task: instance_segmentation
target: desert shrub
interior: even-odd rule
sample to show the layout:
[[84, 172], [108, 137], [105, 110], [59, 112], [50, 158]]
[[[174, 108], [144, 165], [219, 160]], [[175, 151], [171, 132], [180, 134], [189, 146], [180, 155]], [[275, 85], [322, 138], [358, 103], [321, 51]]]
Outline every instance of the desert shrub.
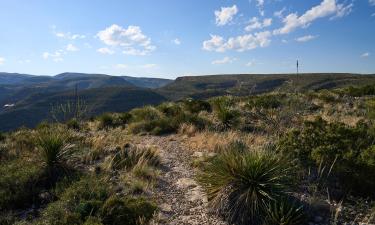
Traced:
[[182, 112], [183, 114], [183, 109], [179, 105], [175, 103], [167, 102], [168, 103], [163, 103], [157, 106], [157, 109], [165, 115], [165, 116], [170, 117], [174, 117], [180, 115]]
[[105, 129], [111, 127], [113, 127], [115, 125], [113, 116], [111, 114], [107, 113], [106, 113], [104, 114], [103, 114], [96, 119], [98, 119], [100, 124], [99, 123], [99, 127], [102, 129]]
[[127, 112], [123, 113], [122, 113], [119, 115], [118, 116], [119, 123], [122, 125], [127, 124], [131, 121], [132, 117], [132, 114], [131, 114]]
[[224, 97], [220, 97], [215, 99], [214, 99], [212, 103], [214, 111], [222, 126], [225, 129], [233, 128], [239, 124], [240, 120], [240, 113], [236, 110], [231, 107], [232, 103], [229, 98]]
[[328, 90], [323, 90], [317, 93], [317, 98], [327, 103], [334, 103], [337, 99], [336, 100], [336, 95], [330, 91]]
[[6, 138], [5, 134], [1, 132], [0, 133], [0, 142], [3, 142]]
[[103, 224], [100, 219], [99, 219], [95, 217], [90, 217], [92, 216], [88, 217], [83, 225], [103, 225]]
[[142, 198], [122, 198], [115, 196], [110, 197], [112, 198], [107, 199], [102, 208], [100, 213], [102, 218], [103, 224], [110, 225], [136, 225], [140, 223], [141, 219], [146, 222], [151, 219], [156, 209], [155, 205]]
[[202, 129], [206, 127], [207, 121], [195, 114], [183, 111], [181, 107], [177, 104], [171, 103], [165, 103], [158, 106], [157, 109], [153, 107], [146, 107], [138, 109], [132, 110], [131, 112], [133, 116], [132, 122], [129, 126], [130, 131], [135, 134], [139, 133], [144, 132], [150, 133], [155, 135], [159, 135], [177, 132], [180, 126], [185, 123], [190, 123], [194, 125], [199, 129]]
[[306, 223], [306, 217], [303, 206], [295, 201], [288, 198], [282, 197], [284, 198], [277, 199], [269, 204], [267, 208], [267, 212], [266, 223], [268, 225], [295, 225], [304, 224], [305, 221]]
[[132, 114], [132, 121], [138, 122], [141, 121], [153, 121], [158, 120], [162, 118], [162, 113], [154, 107], [150, 106], [144, 106], [146, 107], [133, 109], [130, 113]]
[[234, 150], [229, 146], [227, 150], [223, 151], [209, 162], [201, 173], [198, 178], [207, 192], [210, 204], [219, 214], [223, 214], [230, 223], [243, 224], [261, 224], [266, 216], [268, 204], [278, 197], [285, 195], [291, 183], [291, 167], [277, 156], [260, 152], [248, 151], [242, 154], [242, 151]]
[[360, 87], [355, 87], [351, 86], [343, 90], [341, 94], [348, 95], [354, 97], [359, 97], [369, 95], [375, 95], [375, 85], [368, 85]]
[[71, 146], [66, 143], [67, 137], [61, 132], [50, 129], [46, 129], [39, 132], [37, 140], [37, 144], [39, 148], [41, 156], [44, 162], [49, 169], [55, 168], [65, 162], [71, 154], [70, 148]]
[[160, 160], [159, 155], [157, 150], [153, 148], [142, 148], [131, 146], [124, 146], [124, 148], [118, 151], [112, 159], [109, 166], [110, 169], [115, 170], [125, 169], [129, 170], [131, 169], [141, 161], [143, 161], [148, 164], [147, 165], [155, 167], [160, 165]]
[[11, 208], [20, 208], [24, 207], [29, 204], [37, 202], [37, 196], [40, 191], [44, 188], [44, 184], [46, 180], [45, 173], [43, 167], [39, 163], [29, 160], [18, 159], [7, 162], [3, 162], [0, 166], [0, 211]]
[[41, 216], [36, 222], [36, 224], [68, 225], [73, 224], [82, 224], [91, 216], [95, 216], [99, 214], [99, 210], [112, 193], [110, 187], [107, 182], [101, 178], [88, 176], [81, 179], [73, 184], [58, 196], [59, 200], [53, 203], [49, 204], [47, 208], [42, 211]]
[[257, 96], [251, 97], [247, 105], [250, 108], [264, 108], [266, 109], [277, 108], [281, 106], [281, 101], [279, 100], [279, 96], [273, 95], [261, 95]]
[[210, 103], [202, 100], [187, 99], [183, 101], [183, 105], [184, 109], [191, 113], [198, 113], [202, 111], [212, 112], [211, 111], [211, 107]]
[[28, 129], [20, 129], [20, 130], [10, 133], [9, 134], [7, 140], [9, 151], [13, 151], [14, 154], [17, 155], [23, 154], [27, 152], [30, 152], [34, 150], [37, 144], [35, 140], [36, 138], [36, 132]]
[[294, 130], [283, 136], [278, 144], [278, 149], [285, 154], [292, 158], [298, 159], [300, 165], [308, 170], [311, 167], [317, 169], [321, 164], [330, 165], [334, 164], [333, 171], [334, 177], [338, 177], [345, 189], [349, 189], [354, 190], [354, 193], [359, 194], [369, 195], [375, 187], [375, 183], [373, 179], [368, 179], [368, 177], [375, 177], [375, 172], [373, 164], [374, 159], [373, 149], [372, 151], [375, 136], [374, 127], [363, 123], [359, 122], [356, 127], [350, 127], [341, 123], [329, 123], [320, 118], [313, 121], [307, 121], [301, 130]]
[[69, 129], [78, 130], [80, 129], [80, 125], [78, 120], [74, 118], [72, 119], [70, 119], [66, 124]]

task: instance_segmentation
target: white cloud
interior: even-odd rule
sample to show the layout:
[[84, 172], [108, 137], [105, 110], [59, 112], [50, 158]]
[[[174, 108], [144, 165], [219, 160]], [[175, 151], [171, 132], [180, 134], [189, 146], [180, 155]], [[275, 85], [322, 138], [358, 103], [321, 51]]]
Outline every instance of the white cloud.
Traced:
[[283, 7], [281, 10], [277, 11], [274, 12], [274, 16], [278, 18], [283, 18], [284, 12], [286, 11], [286, 7]]
[[44, 52], [42, 55], [42, 57], [46, 60], [50, 59], [54, 61], [55, 62], [59, 62], [63, 61], [63, 56], [64, 52], [62, 50], [58, 50], [52, 53], [48, 52]]
[[371, 54], [368, 52], [366, 52], [361, 55], [362, 58], [366, 58], [370, 56]]
[[141, 27], [135, 26], [128, 26], [128, 28], [124, 28], [118, 25], [114, 24], [101, 31], [99, 31], [97, 35], [101, 41], [102, 41], [107, 45], [111, 46], [115, 46], [123, 48], [123, 53], [130, 55], [146, 55], [150, 53], [157, 48], [151, 44], [151, 39], [142, 33]]
[[337, 6], [337, 10], [336, 15], [335, 15], [329, 19], [332, 19], [341, 18], [346, 16], [350, 14], [351, 13], [354, 6], [354, 4], [352, 3], [349, 4], [345, 6], [344, 4], [338, 4]]
[[216, 20], [216, 24], [219, 26], [223, 26], [227, 24], [232, 21], [234, 16], [238, 13], [238, 9], [236, 5], [231, 6], [233, 7], [221, 7], [221, 10], [216, 10], [215, 12]]
[[212, 64], [215, 65], [222, 64], [226, 64], [234, 62], [236, 60], [235, 58], [225, 57], [222, 59], [212, 61]]
[[180, 45], [181, 43], [181, 41], [177, 38], [171, 41], [176, 45]]
[[111, 55], [115, 53], [114, 51], [108, 48], [101, 48], [97, 49], [97, 53], [98, 52], [102, 54], [106, 54]]
[[143, 68], [148, 69], [152, 69], [157, 67], [159, 65], [155, 64], [146, 64], [142, 66]]
[[270, 38], [272, 34], [268, 31], [263, 31], [265, 32], [260, 32], [253, 34], [242, 35], [242, 36], [231, 37], [227, 40], [220, 36], [215, 35], [211, 35], [211, 39], [203, 42], [203, 49], [209, 51], [224, 52], [228, 50], [234, 50], [240, 52], [246, 51], [247, 50], [251, 50], [260, 47], [265, 47], [269, 45], [271, 41]]
[[374, 17], [375, 15], [375, 13], [372, 13], [371, 16]]
[[369, 0], [369, 4], [373, 6], [375, 6], [375, 0]]
[[128, 65], [124, 64], [116, 64], [115, 67], [117, 69], [124, 69], [128, 68]]
[[258, 21], [260, 20], [256, 17], [253, 17], [250, 21], [248, 26], [245, 27], [245, 30], [249, 32], [256, 29], [261, 29], [269, 26], [272, 25], [272, 18], [266, 18], [262, 20], [264, 21]]
[[307, 42], [316, 38], [317, 38], [317, 36], [311, 35], [307, 35], [305, 36], [299, 37], [295, 39], [297, 42]]
[[86, 38], [86, 36], [81, 34], [73, 34], [70, 32], [54, 32], [55, 36], [59, 38], [69, 39], [71, 40], [82, 39]]
[[0, 65], [3, 65], [5, 62], [5, 58], [1, 57], [0, 58]]
[[324, 0], [318, 5], [313, 7], [309, 10], [305, 12], [301, 17], [296, 13], [292, 13], [286, 16], [283, 20], [284, 26], [274, 31], [274, 34], [286, 34], [291, 32], [298, 28], [302, 27], [304, 28], [309, 26], [314, 20], [328, 16], [341, 17], [347, 15], [351, 10], [352, 6], [348, 5], [346, 6], [342, 4], [336, 4], [336, 0]]
[[76, 47], [76, 46], [72, 44], [68, 44], [66, 47], [66, 50], [69, 51], [73, 52], [78, 51], [80, 50]]
[[287, 43], [289, 42], [285, 39], [282, 39], [282, 43]]

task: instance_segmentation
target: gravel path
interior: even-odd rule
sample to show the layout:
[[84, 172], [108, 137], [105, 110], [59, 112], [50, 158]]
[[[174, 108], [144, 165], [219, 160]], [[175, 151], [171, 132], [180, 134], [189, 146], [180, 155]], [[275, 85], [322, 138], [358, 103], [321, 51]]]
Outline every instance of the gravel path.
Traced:
[[142, 144], [156, 146], [159, 148], [163, 166], [161, 170], [160, 179], [155, 188], [155, 194], [160, 210], [159, 214], [157, 215], [153, 224], [184, 225], [182, 224], [205, 225], [225, 225], [227, 224], [215, 216], [208, 213], [207, 204], [207, 198], [204, 193], [201, 186], [194, 180], [195, 171], [189, 163], [191, 156], [188, 151], [185, 151], [175, 137], [173, 136], [160, 137], [148, 136], [143, 137]]

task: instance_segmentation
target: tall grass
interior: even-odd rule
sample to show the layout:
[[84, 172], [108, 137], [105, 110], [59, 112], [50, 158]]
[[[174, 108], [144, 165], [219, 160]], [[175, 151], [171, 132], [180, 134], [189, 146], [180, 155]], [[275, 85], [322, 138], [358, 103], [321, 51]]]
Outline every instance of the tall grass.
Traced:
[[250, 151], [244, 152], [238, 152], [238, 146], [230, 147], [212, 160], [198, 178], [207, 191], [211, 205], [216, 212], [225, 216], [230, 223], [245, 224], [260, 224], [266, 215], [268, 205], [273, 201], [286, 193], [291, 183], [291, 167], [281, 159], [275, 155], [259, 152]]

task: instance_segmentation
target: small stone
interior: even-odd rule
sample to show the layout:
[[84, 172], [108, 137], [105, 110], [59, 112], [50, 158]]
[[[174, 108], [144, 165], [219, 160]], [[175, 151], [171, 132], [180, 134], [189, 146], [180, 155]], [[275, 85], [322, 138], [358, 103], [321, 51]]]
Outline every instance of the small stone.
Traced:
[[177, 187], [184, 189], [186, 189], [192, 187], [196, 187], [197, 185], [195, 181], [193, 179], [189, 178], [183, 178], [179, 179], [176, 183]]

